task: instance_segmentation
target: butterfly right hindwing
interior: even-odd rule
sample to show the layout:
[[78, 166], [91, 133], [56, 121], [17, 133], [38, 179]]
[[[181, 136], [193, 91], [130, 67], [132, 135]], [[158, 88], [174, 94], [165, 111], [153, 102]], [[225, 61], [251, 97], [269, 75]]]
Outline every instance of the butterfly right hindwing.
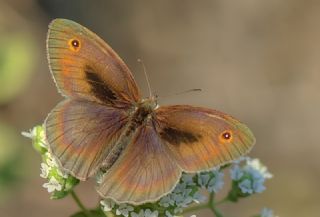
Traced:
[[178, 105], [174, 106], [168, 106], [160, 107], [156, 111], [157, 123], [157, 130], [163, 142], [169, 150], [170, 155], [185, 172], [195, 172], [203, 170], [207, 170], [234, 160], [250, 151], [255, 142], [255, 138], [250, 130], [247, 126], [230, 116], [219, 111], [186, 105]]

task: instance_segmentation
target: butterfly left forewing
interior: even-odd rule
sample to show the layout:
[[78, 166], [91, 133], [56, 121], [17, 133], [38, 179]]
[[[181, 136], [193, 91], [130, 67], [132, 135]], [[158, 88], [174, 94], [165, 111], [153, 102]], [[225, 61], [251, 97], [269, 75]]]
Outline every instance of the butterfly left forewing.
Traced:
[[209, 169], [226, 163], [236, 159], [250, 151], [256, 140], [248, 127], [234, 118], [224, 113], [209, 109], [184, 105], [178, 105], [176, 106], [164, 106], [156, 110], [157, 130], [163, 142], [166, 146], [170, 155], [185, 172], [194, 172]]
[[45, 129], [46, 139], [49, 145], [49, 151], [56, 160], [61, 168], [81, 180], [85, 180], [96, 173], [117, 143], [126, 126], [128, 119], [126, 112], [120, 109], [109, 107], [85, 100], [78, 99], [76, 100], [65, 99], [54, 108], [45, 120]]

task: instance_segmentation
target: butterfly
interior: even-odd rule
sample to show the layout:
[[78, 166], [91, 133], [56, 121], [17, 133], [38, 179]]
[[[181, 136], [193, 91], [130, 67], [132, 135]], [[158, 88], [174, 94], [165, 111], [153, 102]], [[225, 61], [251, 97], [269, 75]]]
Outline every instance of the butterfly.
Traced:
[[49, 150], [57, 161], [62, 170], [81, 180], [86, 180], [101, 171], [105, 172], [101, 183], [97, 188], [97, 192], [104, 198], [110, 198], [118, 202], [125, 202], [133, 204], [139, 204], [156, 201], [161, 197], [173, 190], [183, 172], [192, 173], [208, 170], [232, 161], [249, 152], [255, 142], [255, 137], [247, 126], [229, 115], [215, 110], [188, 105], [172, 105], [159, 107], [154, 96], [142, 100], [140, 91], [129, 69], [120, 57], [113, 51], [111, 47], [95, 34], [86, 28], [73, 21], [65, 19], [55, 19], [50, 23], [47, 38], [47, 51], [50, 70], [58, 90], [65, 98], [49, 114], [45, 121], [45, 131], [46, 139], [49, 145]]

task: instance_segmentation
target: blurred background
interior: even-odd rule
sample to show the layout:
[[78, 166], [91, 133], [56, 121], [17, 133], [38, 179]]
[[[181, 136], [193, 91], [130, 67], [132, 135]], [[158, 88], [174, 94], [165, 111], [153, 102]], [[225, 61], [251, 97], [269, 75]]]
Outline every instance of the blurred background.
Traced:
[[[137, 62], [137, 58], [142, 58], [147, 68], [153, 89], [160, 97], [193, 88], [203, 88], [202, 92], [169, 97], [160, 100], [160, 104], [193, 104], [218, 109], [233, 115], [249, 125], [257, 137], [257, 143], [250, 156], [260, 158], [274, 175], [274, 178], [267, 182], [267, 190], [263, 193], [244, 199], [235, 205], [222, 205], [222, 209], [228, 216], [247, 217], [259, 212], [262, 207], [271, 207], [280, 217], [316, 217], [320, 216], [319, 182], [320, 168], [319, 154], [320, 150], [319, 138], [320, 104], [320, 1], [284, 0], [255, 1], [251, 0], [234, 1], [212, 0], [195, 1], [189, 0], [136, 1], [124, 0], [119, 1], [101, 0], [88, 1], [76, 0], [23, 0], [0, 0], [0, 215], [8, 217], [29, 216], [68, 216], [79, 209], [70, 198], [57, 201], [50, 200], [47, 191], [40, 186], [45, 182], [39, 175], [41, 158], [32, 148], [31, 141], [21, 136], [21, 131], [26, 131], [34, 126], [43, 122], [49, 112], [62, 98], [57, 91], [48, 69], [45, 46], [47, 26], [51, 19], [58, 17], [72, 19], [91, 29], [108, 42], [128, 64], [146, 97], [147, 87], [141, 65]], [[93, 183], [83, 183], [76, 189], [86, 205], [94, 206], [98, 199], [93, 187]], [[205, 210], [197, 216], [209, 216]]]

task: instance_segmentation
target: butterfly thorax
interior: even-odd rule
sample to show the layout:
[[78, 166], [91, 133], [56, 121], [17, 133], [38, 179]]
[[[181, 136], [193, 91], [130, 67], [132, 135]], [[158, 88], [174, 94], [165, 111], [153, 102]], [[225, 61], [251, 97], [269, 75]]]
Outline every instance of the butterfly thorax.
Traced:
[[132, 134], [131, 133], [133, 132], [140, 126], [151, 119], [154, 111], [157, 107], [158, 106], [156, 101], [154, 97], [152, 97], [150, 98], [144, 99], [136, 105], [133, 112], [132, 113], [131, 118], [128, 129], [127, 128], [126, 135]]

